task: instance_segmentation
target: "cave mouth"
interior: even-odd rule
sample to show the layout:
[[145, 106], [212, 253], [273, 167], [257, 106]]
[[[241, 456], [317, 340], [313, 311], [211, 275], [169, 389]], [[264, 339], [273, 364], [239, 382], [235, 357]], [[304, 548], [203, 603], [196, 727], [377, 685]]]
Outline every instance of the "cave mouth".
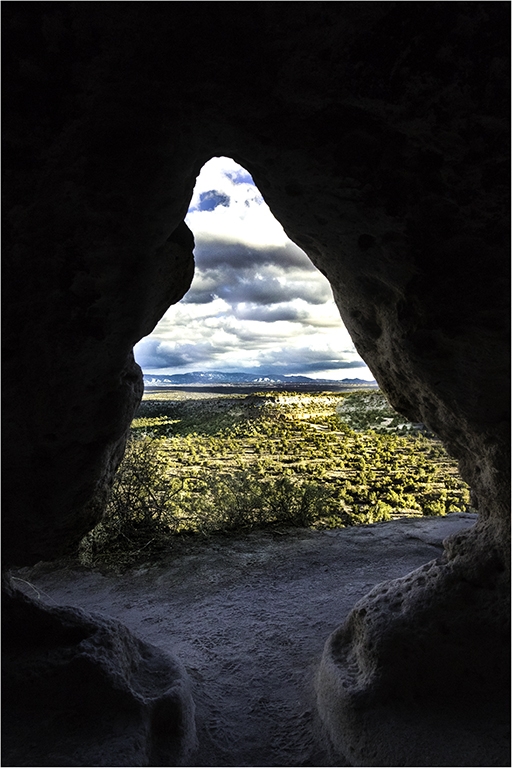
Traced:
[[[91, 565], [109, 543], [118, 562], [130, 560], [130, 548], [116, 542], [118, 527], [135, 554], [163, 551], [169, 535], [180, 533], [243, 532], [278, 528], [337, 528], [412, 517], [457, 514], [468, 510], [469, 490], [458, 474], [454, 463], [422, 422], [411, 423], [393, 411], [377, 388], [342, 323], [327, 279], [289, 238], [266, 205], [250, 174], [232, 159], [219, 156], [205, 164], [197, 179], [186, 221], [196, 237], [196, 274], [185, 297], [171, 307], [151, 334], [135, 346], [136, 358], [143, 369], [147, 392], [132, 424], [127, 451], [118, 471], [103, 521], [84, 537], [80, 546], [80, 562]], [[382, 436], [374, 439], [367, 434], [371, 428]]]
[[[322, 719], [339, 751], [357, 764], [507, 765], [504, 731], [497, 716], [506, 710], [509, 612], [510, 468], [508, 337], [510, 244], [507, 162], [510, 94], [506, 81], [510, 6], [500, 3], [304, 4], [293, 11], [280, 3], [255, 5], [254, 11], [222, 4], [191, 15], [186, 4], [128, 5], [35, 4], [31, 13], [12, 2], [6, 27], [10, 99], [7, 164], [9, 187], [6, 203], [10, 233], [6, 397], [10, 412], [5, 424], [4, 564], [33, 564], [67, 552], [99, 518], [143, 387], [131, 352], [136, 341], [149, 334], [167, 307], [179, 301], [190, 285], [193, 257], [183, 220], [198, 161], [225, 148], [246, 160], [267, 202], [292, 238], [328, 277], [352, 340], [398, 411], [429, 424], [444, 441], [477, 495], [480, 517], [476, 526], [427, 551], [438, 560], [409, 579], [389, 582], [375, 595], [366, 575], [340, 608], [340, 586], [351, 582], [333, 557], [334, 582], [321, 582], [332, 601], [320, 625], [308, 594], [295, 610], [297, 632], [326, 637], [358, 602], [324, 655]], [[18, 599], [10, 645], [20, 654], [12, 675], [16, 757], [5, 762], [94, 765], [119, 759], [119, 719], [113, 718], [112, 695], [125, 680], [126, 741], [139, 749], [121, 758], [126, 765], [177, 765], [176, 758], [151, 753], [173, 702], [159, 685], [148, 691], [144, 684], [152, 654], [141, 667], [140, 690], [133, 690], [133, 660], [142, 659], [129, 635], [103, 627], [84, 664], [82, 631], [91, 619], [77, 615], [70, 635], [67, 615], [54, 616], [45, 603], [36, 611]], [[261, 738], [288, 748], [290, 734], [303, 734], [312, 708], [304, 706], [285, 732], [272, 731], [275, 712], [253, 674], [237, 687], [256, 694], [250, 731], [219, 735], [216, 707], [222, 696], [214, 682], [232, 662], [221, 631], [211, 640], [203, 634], [191, 638], [191, 674], [214, 683], [196, 699], [213, 713], [205, 730], [218, 745], [218, 765], [232, 744], [252, 745]], [[138, 612], [139, 624], [160, 631], [172, 653], [174, 621], [187, 633], [187, 616], [163, 600], [160, 617]], [[245, 655], [260, 659], [278, 697], [288, 687], [289, 675], [275, 675], [256, 634]], [[39, 643], [42, 663], [55, 662], [37, 699], [18, 682], [38, 676], [32, 652]], [[249, 591], [233, 620], [253, 606], [256, 629], [276, 610], [266, 594], [252, 603]], [[64, 648], [57, 660], [42, 640], [40, 628], [58, 625]], [[327, 764], [300, 750], [262, 764]], [[88, 679], [90, 721], [81, 723], [76, 706], [84, 693], [77, 672]], [[198, 607], [213, 621], [208, 578], [197, 587]], [[84, 607], [94, 610], [96, 576], [83, 583]], [[186, 579], [180, 567], [162, 581], [169, 594]], [[276, 630], [271, 644], [288, 650], [297, 636]], [[104, 647], [113, 648], [124, 669], [102, 663]], [[221, 653], [219, 667], [209, 670], [212, 646]], [[131, 604], [122, 582], [115, 585], [127, 611]], [[25, 385], [37, 370], [38, 385], [28, 398]], [[371, 527], [349, 530], [351, 537], [372, 535]], [[46, 749], [31, 753], [39, 732]], [[79, 756], [85, 740], [97, 750]], [[134, 707], [140, 713], [138, 730], [132, 728]], [[102, 740], [96, 726], [113, 728]], [[245, 754], [245, 765], [259, 764], [252, 754]], [[175, 732], [178, 718], [169, 718], [169, 732]]]

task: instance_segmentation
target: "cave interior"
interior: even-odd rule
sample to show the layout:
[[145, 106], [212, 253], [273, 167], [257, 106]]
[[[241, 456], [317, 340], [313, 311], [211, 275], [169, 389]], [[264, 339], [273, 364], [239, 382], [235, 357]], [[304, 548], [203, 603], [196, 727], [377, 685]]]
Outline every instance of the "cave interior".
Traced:
[[210, 157], [228, 155], [248, 170], [276, 218], [328, 279], [342, 318], [359, 352], [393, 407], [409, 419], [426, 423], [443, 441], [470, 486], [479, 517], [475, 527], [447, 539], [443, 557], [402, 579], [374, 589], [327, 640], [318, 679], [318, 713], [332, 744], [355, 765], [508, 765], [510, 513], [509, 246], [509, 4], [498, 2], [250, 3], [7, 3], [3, 27], [5, 116], [4, 121], [4, 503], [3, 508], [5, 765], [143, 765], [186, 765], [195, 743], [193, 704], [183, 664], [140, 642], [122, 625], [70, 609], [43, 607], [19, 592], [8, 577], [9, 569], [57, 558], [71, 551], [100, 518], [144, 385], [132, 348], [187, 291], [193, 276], [193, 236], [184, 221], [197, 174]]

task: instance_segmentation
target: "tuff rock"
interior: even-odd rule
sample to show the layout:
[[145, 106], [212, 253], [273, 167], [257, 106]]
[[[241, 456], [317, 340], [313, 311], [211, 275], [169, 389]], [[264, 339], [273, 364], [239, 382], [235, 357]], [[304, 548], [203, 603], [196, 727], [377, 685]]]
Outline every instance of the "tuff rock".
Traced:
[[4, 599], [4, 620], [8, 627], [3, 641], [4, 669], [2, 684], [6, 702], [2, 726], [2, 747], [5, 765], [64, 766], [147, 766], [181, 765], [195, 745], [194, 705], [186, 672], [181, 664], [158, 649], [136, 638], [119, 622], [83, 612], [74, 608], [45, 607], [11, 587]]
[[[508, 5], [501, 3], [376, 3], [267, 3], [139, 4], [9, 4], [4, 12], [5, 97], [10, 109], [5, 122], [4, 175], [6, 232], [4, 238], [4, 566], [26, 565], [70, 551], [99, 518], [142, 390], [140, 371], [131, 354], [134, 343], [150, 332], [167, 307], [186, 293], [193, 273], [193, 237], [183, 222], [198, 171], [212, 155], [228, 155], [247, 168], [283, 228], [329, 279], [343, 319], [359, 351], [393, 406], [407, 417], [427, 423], [458, 460], [481, 518], [475, 528], [448, 541], [443, 562], [366, 597], [328, 642], [319, 678], [319, 710], [334, 743], [358, 765], [408, 765], [411, 735], [422, 729], [424, 765], [436, 765], [444, 744], [447, 764], [474, 765], [486, 748], [492, 765], [507, 765], [495, 712], [504, 709], [509, 552], [508, 215]], [[465, 725], [469, 702], [475, 702], [480, 746], [474, 751]], [[450, 712], [450, 735], [433, 727], [442, 700]]]

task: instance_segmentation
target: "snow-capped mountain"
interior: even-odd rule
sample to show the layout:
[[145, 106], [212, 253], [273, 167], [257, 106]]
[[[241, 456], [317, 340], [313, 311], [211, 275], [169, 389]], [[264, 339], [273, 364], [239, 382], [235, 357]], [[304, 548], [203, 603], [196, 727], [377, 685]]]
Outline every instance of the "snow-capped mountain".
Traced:
[[366, 381], [361, 379], [325, 380], [313, 379], [305, 376], [293, 375], [259, 374], [240, 372], [230, 372], [209, 371], [205, 372], [190, 372], [183, 374], [164, 375], [160, 374], [144, 374], [144, 382], [146, 386], [158, 386], [201, 385], [240, 385], [269, 387], [269, 386], [286, 384], [319, 385], [324, 384], [350, 386], [362, 386], [377, 387], [376, 383], [372, 381]]

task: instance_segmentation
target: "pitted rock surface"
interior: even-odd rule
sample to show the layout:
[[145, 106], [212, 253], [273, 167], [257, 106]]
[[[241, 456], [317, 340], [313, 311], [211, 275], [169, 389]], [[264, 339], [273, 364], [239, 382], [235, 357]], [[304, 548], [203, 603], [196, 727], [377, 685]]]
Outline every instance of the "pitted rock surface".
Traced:
[[[116, 618], [143, 640], [159, 648], [161, 652], [177, 654], [188, 672], [196, 708], [198, 745], [185, 762], [191, 766], [336, 766], [352, 764], [331, 749], [321, 729], [317, 713], [315, 686], [325, 638], [349, 614], [353, 604], [370, 591], [386, 590], [387, 579], [398, 579], [429, 560], [433, 566], [442, 555], [442, 540], [451, 533], [472, 529], [477, 517], [473, 514], [453, 514], [442, 518], [408, 519], [381, 524], [326, 531], [297, 530], [279, 534], [264, 532], [179, 542], [157, 562], [147, 562], [125, 572], [91, 570], [68, 563], [43, 563], [14, 573], [16, 586], [45, 606], [71, 605], [78, 609]], [[412, 656], [419, 645], [418, 633], [413, 631], [410, 646]], [[386, 744], [397, 731], [397, 726], [388, 729]], [[450, 723], [445, 709], [437, 719]], [[424, 745], [428, 732], [419, 739]]]
[[[454, 582], [474, 590], [474, 601], [458, 600], [449, 634], [468, 654], [467, 673], [484, 698], [496, 695], [495, 681], [474, 673], [473, 654], [464, 643], [470, 603], [482, 659], [495, 653], [495, 633], [502, 637], [509, 586], [509, 296], [509, 5], [504, 3], [376, 3], [285, 4], [203, 3], [199, 12], [187, 3], [7, 4], [4, 13], [5, 96], [10, 108], [4, 123], [4, 447], [4, 566], [24, 566], [65, 553], [98, 521], [142, 390], [141, 374], [132, 357], [133, 344], [150, 332], [167, 307], [186, 293], [193, 273], [193, 237], [183, 222], [198, 171], [210, 157], [224, 153], [245, 166], [286, 231], [329, 279], [343, 319], [359, 351], [392, 404], [409, 419], [426, 422], [458, 460], [481, 517], [475, 529], [454, 538], [446, 549], [448, 565], [422, 582], [415, 580], [408, 627], [422, 620], [421, 595], [431, 596], [443, 617]], [[392, 634], [402, 632], [398, 614], [382, 607], [380, 622]], [[383, 666], [399, 673], [405, 661], [381, 651]], [[341, 720], [325, 717], [336, 741]], [[433, 647], [439, 640], [437, 629], [428, 629]], [[433, 669], [439, 691], [445, 678]], [[425, 718], [433, 704], [423, 700]]]
[[[281, 224], [330, 280], [344, 320], [359, 350], [395, 408], [428, 424], [460, 460], [464, 476], [474, 489], [483, 516], [501, 514], [508, 503], [507, 413], [508, 241], [506, 168], [508, 92], [504, 77], [503, 27], [509, 8], [499, 3], [420, 4], [351, 4], [335, 5], [301, 4], [291, 16], [285, 6], [258, 4], [250, 7], [204, 6], [199, 15], [180, 5], [113, 7], [37, 6], [27, 15], [16, 6], [6, 12], [6, 57], [11, 67], [7, 85], [14, 111], [6, 126], [7, 251], [7, 385], [9, 452], [9, 503], [3, 539], [11, 561], [20, 564], [54, 553], [75, 541], [101, 513], [101, 496], [122, 451], [122, 441], [140, 394], [140, 374], [131, 359], [131, 348], [190, 287], [193, 239], [183, 222], [197, 173], [209, 156], [224, 153], [246, 166]], [[31, 399], [20, 385], [37, 365], [40, 395]]]
[[[2, 746], [3, 764], [13, 766], [94, 766], [181, 765], [196, 745], [194, 709], [188, 676], [180, 662], [157, 648], [136, 638], [125, 626], [116, 621], [68, 607], [44, 606], [15, 589], [4, 600], [4, 620], [10, 624], [3, 646], [4, 663], [2, 683], [5, 699], [10, 704], [4, 709], [2, 727]], [[27, 584], [18, 580], [12, 584]]]

